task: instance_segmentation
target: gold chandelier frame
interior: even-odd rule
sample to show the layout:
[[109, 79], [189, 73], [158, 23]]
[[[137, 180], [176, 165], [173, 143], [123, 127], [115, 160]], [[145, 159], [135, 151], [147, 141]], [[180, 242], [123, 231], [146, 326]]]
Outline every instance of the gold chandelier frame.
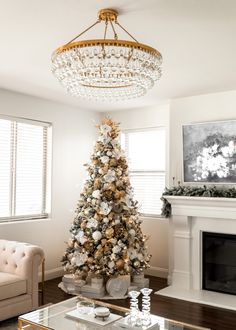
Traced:
[[[161, 56], [159, 51], [147, 45], [140, 43], [117, 21], [118, 12], [113, 9], [103, 9], [98, 12], [98, 20], [74, 38], [64, 45], [56, 49], [52, 55], [52, 59], [56, 55], [60, 54], [68, 50], [75, 48], [81, 48], [89, 46], [101, 46], [102, 48], [106, 46], [117, 46], [140, 50], [146, 52], [155, 56]], [[102, 39], [83, 40], [74, 42], [78, 38], [99, 23], [100, 23], [104, 20], [105, 24], [104, 38]], [[135, 41], [118, 40], [118, 36], [115, 29], [113, 22], [117, 25]], [[114, 39], [106, 39], [106, 36], [109, 22], [114, 34]]]

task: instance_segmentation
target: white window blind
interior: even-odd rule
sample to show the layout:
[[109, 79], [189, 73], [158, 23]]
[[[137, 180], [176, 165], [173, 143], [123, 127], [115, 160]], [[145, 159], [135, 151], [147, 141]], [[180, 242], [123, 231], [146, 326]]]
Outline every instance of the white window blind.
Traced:
[[134, 197], [139, 202], [141, 214], [151, 216], [160, 215], [162, 204], [160, 199], [165, 187], [165, 166], [166, 152], [165, 129], [163, 128], [129, 131], [123, 132], [121, 138], [121, 144], [126, 153], [128, 159], [131, 184], [134, 190]]
[[0, 221], [37, 218], [44, 218], [48, 216], [50, 204], [50, 180], [51, 148], [51, 125], [46, 123], [16, 118], [0, 117]]

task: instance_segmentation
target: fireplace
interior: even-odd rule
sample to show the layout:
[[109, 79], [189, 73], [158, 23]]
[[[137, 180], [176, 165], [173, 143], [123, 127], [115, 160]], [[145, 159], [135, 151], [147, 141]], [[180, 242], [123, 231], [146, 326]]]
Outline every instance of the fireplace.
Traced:
[[[165, 196], [172, 206], [172, 216], [169, 220], [170, 224], [169, 239], [169, 271], [168, 280], [169, 286], [157, 292], [157, 294], [229, 309], [236, 310], [236, 206], [236, 198], [230, 198], [193, 197], [181, 196]], [[205, 248], [206, 253], [204, 257], [202, 252]]]
[[203, 264], [202, 271], [202, 287], [203, 289], [217, 292], [221, 292], [236, 295], [236, 235], [218, 233], [206, 232], [202, 232], [202, 260]]

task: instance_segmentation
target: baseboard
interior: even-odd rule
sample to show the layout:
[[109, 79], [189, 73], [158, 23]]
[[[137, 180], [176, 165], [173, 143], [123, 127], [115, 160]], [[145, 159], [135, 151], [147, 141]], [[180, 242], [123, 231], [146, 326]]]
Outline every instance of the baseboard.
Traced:
[[[64, 274], [64, 272], [63, 267], [59, 267], [57, 268], [56, 268], [48, 270], [45, 271], [45, 280], [50, 280], [58, 277], [62, 277]], [[39, 282], [41, 282], [42, 276], [42, 272], [40, 272], [39, 275]]]
[[[145, 271], [145, 274], [149, 275], [163, 278], [167, 278], [168, 276], [168, 269], [157, 267], [151, 267]], [[48, 270], [45, 271], [45, 280], [50, 280], [58, 277], [62, 277], [64, 274], [64, 272], [63, 267], [59, 267], [57, 268], [56, 268]], [[41, 282], [42, 274], [40, 271], [39, 276], [39, 282]]]
[[145, 274], [149, 275], [163, 278], [167, 278], [168, 276], [168, 269], [157, 267], [150, 267], [149, 269], [145, 270]]

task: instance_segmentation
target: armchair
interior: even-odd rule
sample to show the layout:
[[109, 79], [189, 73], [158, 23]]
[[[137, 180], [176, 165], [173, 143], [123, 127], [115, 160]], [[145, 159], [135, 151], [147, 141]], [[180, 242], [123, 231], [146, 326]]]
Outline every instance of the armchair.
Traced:
[[25, 243], [13, 241], [1, 240], [0, 238], [0, 321], [12, 317], [22, 314], [37, 308], [38, 306], [38, 269], [44, 258], [44, 252], [40, 247]]

